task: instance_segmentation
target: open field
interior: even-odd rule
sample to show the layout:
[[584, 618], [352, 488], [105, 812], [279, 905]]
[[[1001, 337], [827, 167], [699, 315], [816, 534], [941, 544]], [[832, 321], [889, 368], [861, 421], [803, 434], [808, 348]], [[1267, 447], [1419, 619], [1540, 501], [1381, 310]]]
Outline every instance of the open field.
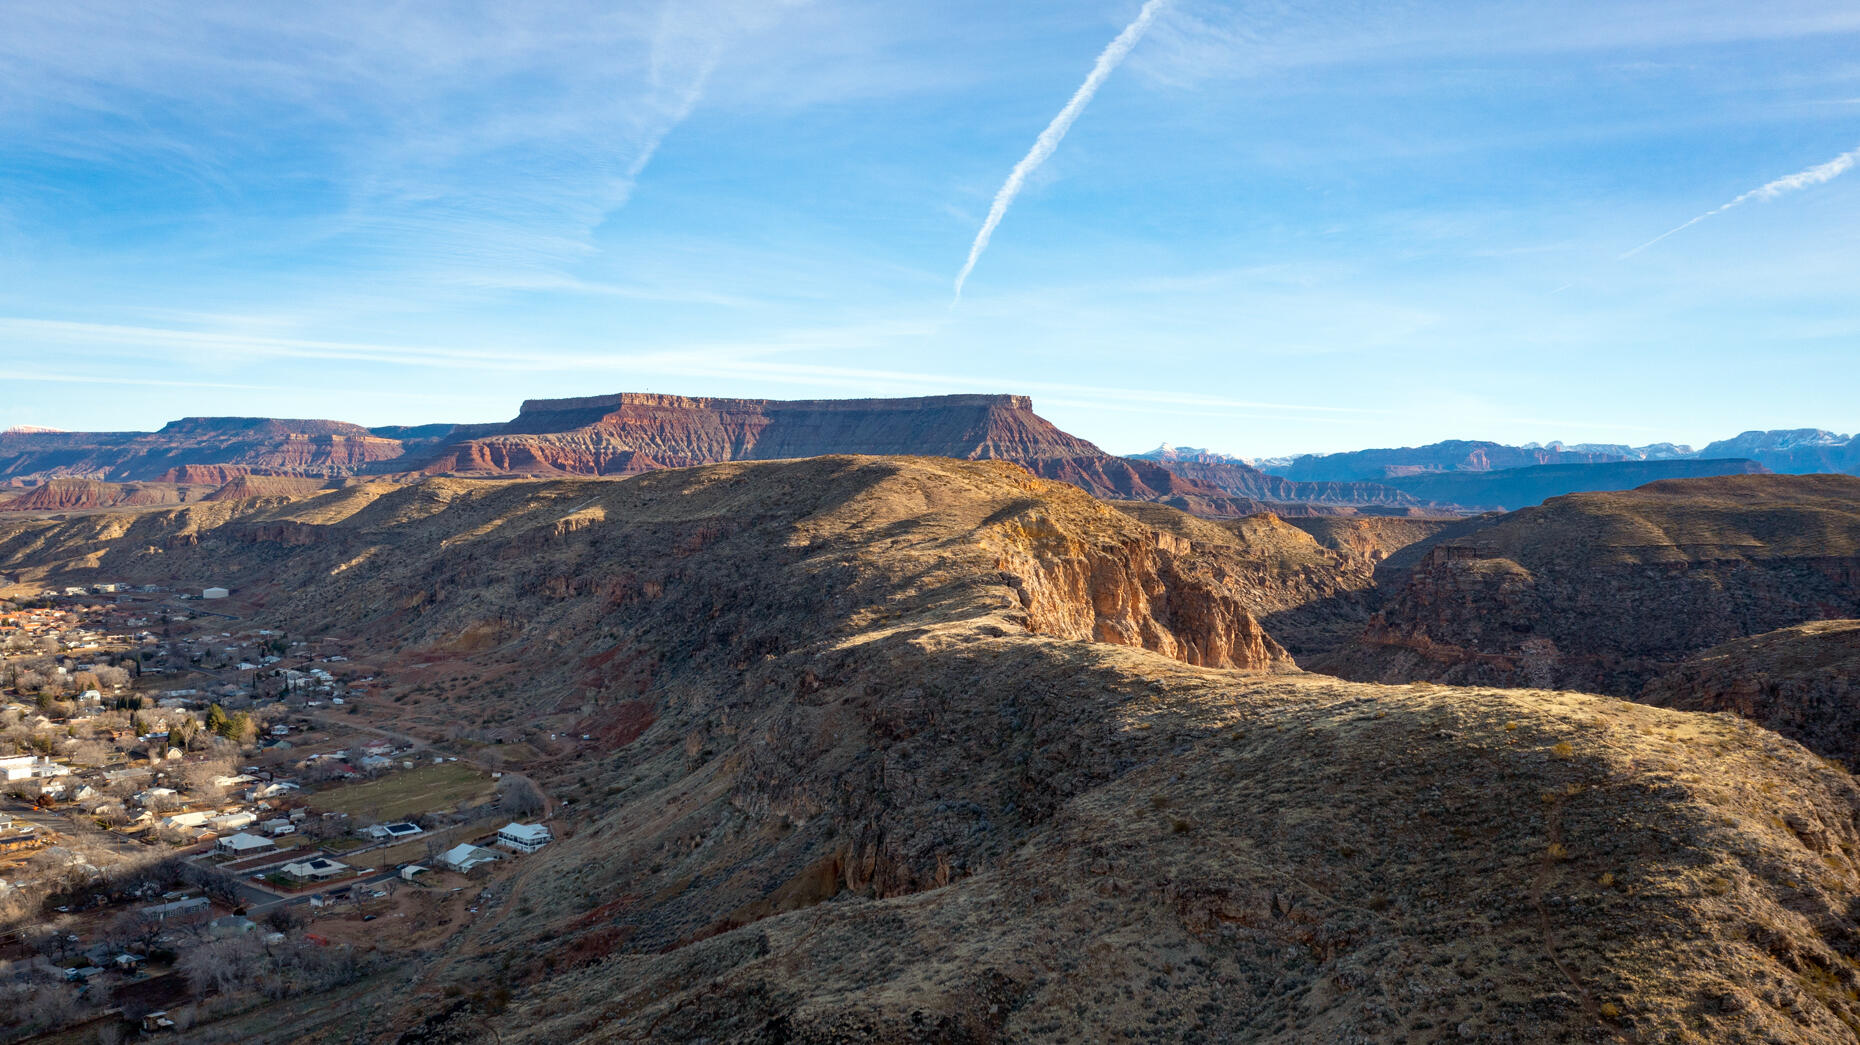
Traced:
[[364, 783], [350, 785], [311, 795], [309, 804], [319, 811], [342, 812], [354, 817], [382, 821], [409, 818], [423, 813], [451, 809], [465, 802], [488, 797], [494, 792], [493, 782], [489, 776], [471, 767], [456, 762], [442, 765], [429, 764]]

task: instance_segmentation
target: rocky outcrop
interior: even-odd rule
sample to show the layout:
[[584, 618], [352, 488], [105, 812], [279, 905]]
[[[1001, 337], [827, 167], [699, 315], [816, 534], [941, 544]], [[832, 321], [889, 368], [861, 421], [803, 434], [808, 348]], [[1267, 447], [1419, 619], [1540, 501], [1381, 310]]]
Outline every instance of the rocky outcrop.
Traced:
[[1637, 699], [1645, 703], [1687, 711], [1732, 712], [1799, 742], [1821, 756], [1841, 762], [1851, 770], [1860, 770], [1860, 620], [1833, 620], [1800, 625], [1726, 643], [1699, 654], [1648, 683]]
[[171, 468], [157, 479], [162, 482], [211, 485], [216, 487], [222, 486], [235, 478], [251, 474], [253, 470], [249, 465], [215, 464], [188, 464]]
[[1630, 696], [1677, 662], [1724, 641], [1812, 620], [1860, 616], [1860, 477], [1739, 475], [1705, 479], [1660, 481], [1630, 492], [1571, 495], [1492, 519], [1430, 549], [1371, 621], [1360, 641], [1314, 663], [1318, 669], [1358, 679], [1568, 687]]
[[205, 491], [201, 488], [164, 483], [138, 483], [118, 484], [78, 478], [54, 478], [0, 502], [0, 511], [66, 511], [181, 503], [196, 498]]
[[305, 477], [246, 474], [235, 476], [208, 494], [206, 499], [218, 501], [257, 498], [277, 498], [286, 499], [308, 496], [328, 487], [326, 480]]
[[1386, 556], [1443, 530], [1451, 521], [1367, 516], [1310, 517], [1287, 520], [1267, 512], [1236, 519], [1209, 520], [1193, 518], [1163, 505], [1118, 501], [1118, 508], [1187, 546], [1218, 557], [1220, 571], [1241, 604], [1265, 626], [1267, 632], [1303, 664], [1357, 638], [1382, 599], [1376, 578]]
[[1036, 633], [1142, 648], [1204, 667], [1260, 669], [1291, 666], [1291, 659], [1263, 629], [1233, 589], [1217, 581], [1218, 561], [1206, 554], [1198, 555], [1191, 541], [1130, 526], [1108, 540], [1091, 541], [1083, 533], [1060, 526], [1045, 509], [1033, 507], [995, 525], [986, 539], [997, 551], [996, 564], [1024, 610], [1028, 629]]

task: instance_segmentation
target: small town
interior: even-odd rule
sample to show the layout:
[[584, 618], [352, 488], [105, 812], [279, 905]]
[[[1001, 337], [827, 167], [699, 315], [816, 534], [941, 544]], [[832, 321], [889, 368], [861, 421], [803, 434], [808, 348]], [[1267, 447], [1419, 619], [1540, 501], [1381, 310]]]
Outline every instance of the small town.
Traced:
[[16, 929], [0, 934], [0, 1002], [28, 1031], [96, 1027], [87, 1041], [164, 1034], [297, 993], [324, 990], [367, 974], [377, 951], [437, 944], [473, 915], [507, 867], [550, 844], [549, 801], [532, 781], [365, 723], [358, 713], [382, 684], [333, 642], [245, 626], [220, 586], [184, 591], [103, 583], [0, 603], [0, 916]]

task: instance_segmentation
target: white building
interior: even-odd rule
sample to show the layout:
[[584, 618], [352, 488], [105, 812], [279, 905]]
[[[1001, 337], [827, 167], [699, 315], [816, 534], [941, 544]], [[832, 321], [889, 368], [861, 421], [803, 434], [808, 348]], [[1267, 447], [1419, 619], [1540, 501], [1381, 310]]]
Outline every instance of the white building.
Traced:
[[257, 823], [257, 815], [247, 811], [238, 811], [221, 815], [213, 816], [209, 822], [215, 831], [238, 831]]
[[551, 841], [552, 837], [548, 827], [542, 824], [521, 824], [512, 822], [498, 831], [496, 838], [498, 844], [519, 852], [534, 853]]
[[336, 877], [350, 870], [349, 866], [340, 862], [323, 857], [316, 857], [309, 860], [284, 864], [283, 872], [297, 878], [308, 881], [317, 881]]
[[466, 843], [462, 843], [439, 856], [438, 863], [457, 872], [466, 872], [479, 865], [501, 859], [501, 855], [494, 851]]
[[203, 589], [201, 598], [210, 600], [227, 598], [229, 595], [229, 590], [223, 587], [208, 587]]
[[246, 855], [276, 848], [273, 839], [246, 833], [239, 833], [219, 839], [216, 845], [217, 851], [235, 855]]
[[71, 773], [69, 767], [56, 763], [45, 757], [29, 755], [17, 755], [0, 758], [0, 775], [7, 783], [26, 779], [62, 776]]

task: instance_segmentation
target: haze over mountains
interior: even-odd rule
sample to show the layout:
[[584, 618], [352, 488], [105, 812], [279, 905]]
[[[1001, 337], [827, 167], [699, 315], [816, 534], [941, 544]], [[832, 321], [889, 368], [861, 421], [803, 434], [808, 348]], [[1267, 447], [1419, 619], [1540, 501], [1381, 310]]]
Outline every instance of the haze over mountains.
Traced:
[[1647, 461], [1748, 459], [1782, 473], [1845, 472], [1852, 474], [1860, 469], [1860, 435], [1850, 436], [1817, 429], [1747, 431], [1734, 437], [1713, 442], [1698, 450], [1682, 444], [1658, 443], [1639, 446], [1620, 444], [1528, 444], [1515, 446], [1486, 441], [1450, 440], [1421, 446], [1253, 459], [1247, 459], [1206, 449], [1180, 448], [1164, 443], [1155, 450], [1131, 456], [1163, 463], [1246, 463], [1268, 473], [1302, 481], [1379, 481], [1426, 473], [1456, 471], [1482, 472], [1535, 466]]
[[1128, 458], [1113, 455], [1041, 418], [1025, 395], [959, 395], [898, 399], [802, 400], [709, 399], [641, 393], [526, 402], [510, 422], [363, 427], [339, 421], [224, 417], [185, 417], [154, 432], [57, 432], [21, 427], [0, 433], [0, 479], [40, 491], [0, 500], [0, 507], [33, 510], [185, 501], [239, 479], [235, 493], [264, 478], [324, 479], [388, 475], [615, 476], [722, 461], [779, 459], [832, 453], [913, 454], [1013, 461], [1044, 477], [1070, 482], [1100, 497], [1165, 503], [1205, 516], [1238, 517], [1269, 507], [1283, 515], [1451, 513], [1523, 507], [1569, 491], [1626, 489], [1657, 479], [1755, 472], [1860, 471], [1860, 447], [1853, 438], [1815, 430], [1746, 433], [1696, 451], [1676, 446], [1516, 446], [1466, 441], [1298, 458], [1255, 467], [1234, 456], [1167, 446]]

